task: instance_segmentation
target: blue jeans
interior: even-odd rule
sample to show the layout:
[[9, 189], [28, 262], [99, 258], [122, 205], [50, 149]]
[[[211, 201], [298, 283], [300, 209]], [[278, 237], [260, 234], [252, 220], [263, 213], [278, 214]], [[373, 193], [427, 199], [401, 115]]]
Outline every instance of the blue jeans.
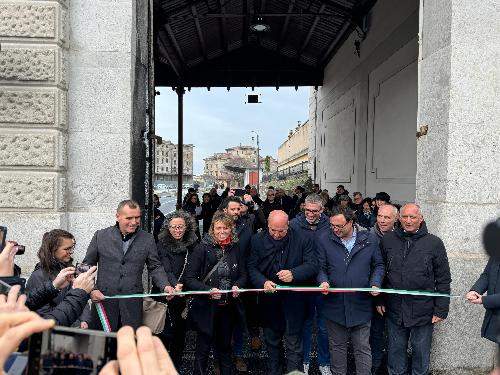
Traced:
[[312, 334], [312, 329], [315, 318], [317, 319], [317, 342], [318, 362], [319, 366], [330, 366], [330, 359], [328, 339], [328, 333], [325, 320], [321, 313], [323, 302], [322, 296], [317, 296], [313, 295], [308, 302], [308, 310], [306, 319], [303, 327], [303, 361], [306, 365], [310, 363], [311, 342]]
[[387, 345], [385, 338], [385, 317], [380, 315], [374, 307], [373, 315], [371, 323], [370, 339], [370, 343], [372, 358], [372, 368], [380, 368], [382, 364], [383, 359], [384, 349], [386, 349]]
[[407, 351], [408, 341], [409, 339], [412, 350], [412, 364], [411, 375], [427, 375], [429, 372], [431, 344], [432, 343], [433, 323], [421, 326], [417, 326], [409, 328], [404, 327], [395, 323], [390, 319], [386, 319], [388, 331], [388, 371], [389, 375], [406, 375], [408, 370], [408, 356]]

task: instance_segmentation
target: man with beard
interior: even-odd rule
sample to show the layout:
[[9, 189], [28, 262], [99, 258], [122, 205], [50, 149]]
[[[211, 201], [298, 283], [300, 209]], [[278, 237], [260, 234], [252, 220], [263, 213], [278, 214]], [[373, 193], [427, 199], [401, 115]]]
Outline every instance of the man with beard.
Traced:
[[[155, 285], [167, 293], [174, 293], [174, 287], [170, 285], [166, 274], [159, 259], [157, 250], [153, 235], [140, 229], [141, 210], [137, 202], [130, 200], [124, 200], [118, 205], [115, 225], [98, 231], [94, 234], [83, 262], [90, 265], [98, 265], [98, 272], [96, 285], [90, 296], [93, 303], [102, 302], [108, 317], [111, 330], [115, 332], [124, 325], [129, 325], [136, 329], [142, 324], [143, 304], [142, 298], [115, 299], [105, 300], [105, 295], [133, 294], [144, 292], [142, 281], [143, 270], [146, 265]], [[92, 329], [102, 329], [95, 306], [92, 307]]]
[[[320, 313], [324, 298], [320, 295], [312, 292], [307, 301], [307, 315], [304, 324], [304, 334], [303, 338], [304, 354], [304, 373], [307, 375], [309, 371], [312, 331], [315, 320], [318, 328], [317, 337], [317, 347], [319, 368], [322, 375], [331, 375], [330, 366], [330, 359], [328, 343], [328, 334], [324, 318]], [[329, 230], [329, 219], [323, 212], [324, 210], [322, 198], [317, 194], [309, 194], [305, 199], [305, 205], [304, 212], [300, 212], [294, 219], [290, 221], [290, 227], [297, 231], [299, 234], [312, 241], [315, 253], [317, 252], [315, 240], [321, 233]]]
[[252, 246], [248, 263], [248, 273], [254, 287], [264, 289], [271, 293], [265, 293], [259, 296], [259, 303], [264, 331], [264, 336], [268, 352], [268, 374], [279, 375], [283, 373], [282, 368], [281, 343], [283, 342], [286, 354], [286, 362], [284, 372], [288, 373], [296, 370], [303, 371], [303, 326], [306, 315], [306, 296], [302, 293], [280, 291], [276, 293], [276, 288], [279, 284], [286, 286], [304, 286], [317, 275], [318, 265], [311, 241], [307, 238], [288, 226], [288, 216], [284, 211], [276, 210], [270, 213], [268, 221], [268, 229], [257, 233], [252, 239]]
[[[380, 241], [380, 247], [387, 269], [384, 287], [390, 289], [414, 290], [450, 294], [451, 275], [445, 247], [441, 239], [428, 232], [420, 207], [412, 202], [403, 206], [400, 211], [400, 219], [401, 227], [384, 235]], [[386, 317], [389, 341], [388, 346], [388, 368], [389, 374], [406, 374], [408, 370], [407, 349], [409, 341], [412, 349], [412, 374], [428, 374], [429, 370], [432, 339], [434, 325], [446, 319], [449, 309], [450, 299], [446, 297], [436, 297], [388, 294], [377, 302], [377, 311]]]

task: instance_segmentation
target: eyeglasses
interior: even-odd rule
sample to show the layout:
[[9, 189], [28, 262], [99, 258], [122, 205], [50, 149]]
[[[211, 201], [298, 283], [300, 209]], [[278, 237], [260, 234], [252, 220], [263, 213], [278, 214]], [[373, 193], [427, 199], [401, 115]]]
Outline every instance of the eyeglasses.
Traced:
[[347, 221], [345, 224], [341, 225], [330, 224], [330, 226], [332, 229], [336, 229], [340, 230], [344, 228], [346, 225], [350, 223], [350, 221]]
[[74, 251], [76, 244], [75, 242], [71, 247], [63, 248], [63, 250], [69, 253], [75, 252]]
[[176, 231], [182, 231], [186, 229], [186, 226], [182, 225], [172, 226], [174, 225], [169, 225], [168, 227], [173, 230]]
[[320, 212], [322, 210], [318, 210], [308, 209], [306, 207], [305, 212], [316, 214]]

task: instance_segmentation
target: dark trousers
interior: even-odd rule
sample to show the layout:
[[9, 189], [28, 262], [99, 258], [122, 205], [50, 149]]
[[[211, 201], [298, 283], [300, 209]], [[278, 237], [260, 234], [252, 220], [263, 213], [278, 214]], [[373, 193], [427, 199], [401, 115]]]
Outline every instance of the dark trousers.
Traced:
[[165, 327], [162, 333], [158, 335], [168, 351], [175, 367], [180, 370], [182, 367], [182, 361], [185, 343], [186, 329], [187, 331], [186, 321], [181, 315], [186, 305], [186, 298], [176, 297], [169, 301], [168, 302], [168, 312], [166, 316]]
[[412, 352], [412, 364], [411, 375], [427, 375], [429, 372], [431, 346], [432, 340], [433, 324], [431, 323], [421, 326], [417, 326], [408, 328], [395, 323], [390, 319], [386, 319], [388, 331], [388, 371], [389, 375], [406, 375], [408, 371], [408, 356], [407, 351], [408, 341], [410, 341]]
[[327, 319], [328, 336], [330, 345], [331, 370], [333, 375], [347, 375], [347, 355], [348, 339], [350, 335], [354, 351], [356, 370], [356, 375], [371, 375], [371, 352], [369, 343], [370, 327], [370, 322], [353, 327], [348, 328]]
[[287, 327], [284, 331], [276, 330], [270, 327], [264, 327], [264, 337], [268, 352], [268, 374], [273, 375], [281, 375], [283, 366], [282, 359], [282, 342], [285, 350], [285, 374], [296, 370], [303, 372], [303, 365], [302, 361], [303, 353], [303, 333], [301, 332], [295, 335], [290, 335]]
[[383, 360], [384, 352], [387, 348], [387, 343], [385, 335], [385, 317], [379, 314], [374, 307], [373, 315], [371, 323], [370, 339], [370, 343], [372, 358], [372, 368], [380, 368]]
[[208, 359], [212, 345], [217, 349], [220, 371], [222, 375], [230, 375], [232, 371], [232, 364], [231, 341], [235, 324], [234, 317], [234, 306], [228, 305], [217, 306], [215, 316], [213, 336], [207, 335], [197, 330], [196, 348], [195, 351], [195, 360], [193, 374], [199, 375], [207, 373]]
[[318, 362], [319, 366], [330, 366], [330, 359], [328, 338], [328, 334], [326, 326], [326, 322], [321, 311], [324, 300], [321, 295], [315, 295], [315, 293], [308, 298], [307, 305], [307, 316], [304, 325], [304, 330], [303, 345], [304, 351], [303, 360], [305, 364], [310, 364], [310, 356], [312, 341], [312, 330], [315, 320], [317, 324], [317, 344]]

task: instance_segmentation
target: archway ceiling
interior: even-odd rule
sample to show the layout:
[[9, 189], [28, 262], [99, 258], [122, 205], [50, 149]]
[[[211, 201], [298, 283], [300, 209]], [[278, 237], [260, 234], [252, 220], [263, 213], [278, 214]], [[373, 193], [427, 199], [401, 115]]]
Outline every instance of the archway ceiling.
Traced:
[[[354, 29], [361, 33], [366, 23], [366, 15], [377, 0], [173, 0], [155, 0], [154, 16], [155, 64], [155, 86], [213, 87], [312, 86], [322, 86], [324, 67]], [[265, 32], [254, 32], [249, 27], [258, 17], [262, 17], [263, 22], [271, 27]]]

